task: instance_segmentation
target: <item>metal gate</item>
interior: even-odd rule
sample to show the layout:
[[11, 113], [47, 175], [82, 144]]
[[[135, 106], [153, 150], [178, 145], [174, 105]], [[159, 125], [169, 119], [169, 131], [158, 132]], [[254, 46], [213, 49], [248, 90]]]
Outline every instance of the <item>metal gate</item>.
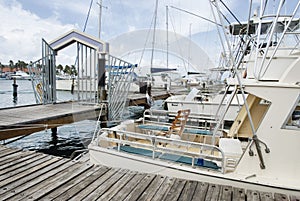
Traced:
[[55, 103], [56, 101], [56, 73], [55, 56], [55, 52], [47, 42], [43, 39], [42, 40], [42, 58], [37, 61], [34, 62], [29, 64], [28, 67], [30, 74], [33, 88], [36, 101], [36, 103], [41, 104], [46, 104]]
[[81, 103], [91, 104], [95, 104], [99, 102], [99, 96], [97, 95], [98, 91], [98, 56], [97, 50], [96, 50], [78, 42], [77, 43], [77, 63], [76, 61], [77, 66], [76, 67], [78, 74], [76, 78], [76, 85], [75, 92], [77, 93], [78, 101]]
[[137, 66], [117, 58], [110, 55], [108, 59], [109, 64], [107, 68], [106, 68], [108, 76], [108, 86], [107, 84], [108, 92], [108, 118], [110, 121], [113, 120], [115, 121], [122, 120], [123, 117], [123, 113], [126, 105], [127, 97], [129, 90], [131, 82], [132, 83], [134, 68]]

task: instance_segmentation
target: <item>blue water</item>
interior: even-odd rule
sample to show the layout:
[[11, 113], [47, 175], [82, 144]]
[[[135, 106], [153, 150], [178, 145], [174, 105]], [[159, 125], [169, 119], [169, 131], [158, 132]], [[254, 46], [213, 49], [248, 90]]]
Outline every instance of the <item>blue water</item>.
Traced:
[[[32, 150], [41, 152], [53, 155], [65, 157], [70, 157], [74, 151], [82, 150], [86, 149], [92, 138], [96, 125], [96, 121], [88, 120], [78, 122], [59, 127], [57, 131], [57, 137], [52, 137], [52, 133], [50, 129], [39, 132], [30, 135], [25, 137], [11, 139], [0, 142], [0, 144], [6, 143], [10, 147], [18, 148], [28, 150]], [[17, 80], [18, 88], [18, 96], [17, 101], [13, 101], [13, 81], [11, 80], [0, 79], [0, 108], [13, 107], [23, 105], [30, 105], [35, 103], [34, 93], [32, 88], [31, 81], [25, 80]], [[72, 94], [68, 91], [57, 91], [57, 97], [58, 101], [66, 101], [75, 99]], [[127, 109], [126, 115], [130, 118], [138, 118], [141, 114], [142, 110], [138, 107], [131, 107]], [[162, 101], [157, 101], [154, 107], [159, 110]], [[6, 117], [0, 117], [1, 119]]]

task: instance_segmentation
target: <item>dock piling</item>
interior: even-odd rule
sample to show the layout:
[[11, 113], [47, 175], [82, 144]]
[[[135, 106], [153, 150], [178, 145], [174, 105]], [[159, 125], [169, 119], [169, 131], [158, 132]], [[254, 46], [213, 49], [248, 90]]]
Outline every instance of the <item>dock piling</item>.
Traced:
[[13, 78], [13, 85], [12, 83], [13, 89], [13, 102], [16, 103], [17, 101], [17, 92], [18, 84], [16, 82], [16, 78]]

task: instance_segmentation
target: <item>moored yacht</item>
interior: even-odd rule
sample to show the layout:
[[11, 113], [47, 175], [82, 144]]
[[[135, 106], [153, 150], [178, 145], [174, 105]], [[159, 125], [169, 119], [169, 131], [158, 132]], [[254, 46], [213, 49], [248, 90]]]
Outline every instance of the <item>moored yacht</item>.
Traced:
[[[298, 115], [300, 110], [300, 82], [299, 73], [300, 53], [296, 43], [291, 46], [284, 46], [283, 40], [290, 36], [291, 32], [299, 28], [299, 20], [294, 17], [299, 8], [300, 0], [293, 9], [291, 15], [285, 15], [282, 19], [280, 14], [285, 1], [281, 0], [278, 6], [278, 13], [272, 16], [272, 23], [260, 21], [254, 24], [239, 24], [235, 29], [253, 28], [252, 33], [258, 33], [254, 36], [248, 33], [245, 37], [241, 60], [245, 57], [250, 45], [252, 53], [243, 65], [247, 65], [248, 75], [245, 79], [237, 75], [227, 80], [228, 89], [233, 88], [233, 92], [226, 103], [224, 112], [216, 122], [214, 127], [207, 127], [201, 124], [188, 108], [182, 109], [173, 115], [164, 113], [159, 115], [150, 110], [141, 120], [128, 120], [115, 127], [109, 128], [104, 128], [97, 132], [89, 146], [90, 159], [92, 163], [116, 167], [126, 168], [144, 172], [166, 175], [188, 179], [212, 182], [260, 190], [266, 190], [274, 192], [287, 192], [294, 195], [300, 195], [300, 159], [298, 155], [300, 151], [300, 128]], [[240, 91], [243, 97], [244, 103], [229, 130], [223, 130], [220, 126], [234, 96]], [[262, 4], [259, 19], [265, 19], [264, 9], [267, 4]], [[234, 70], [243, 63], [238, 60], [233, 62]], [[261, 39], [262, 28], [269, 30]], [[269, 42], [275, 38], [279, 39], [274, 44]], [[265, 43], [270, 44], [266, 46], [260, 45]], [[274, 27], [281, 27], [280, 31]], [[292, 36], [298, 35], [294, 31]], [[241, 30], [236, 32], [241, 34]], [[298, 25], [293, 24], [297, 21]]]

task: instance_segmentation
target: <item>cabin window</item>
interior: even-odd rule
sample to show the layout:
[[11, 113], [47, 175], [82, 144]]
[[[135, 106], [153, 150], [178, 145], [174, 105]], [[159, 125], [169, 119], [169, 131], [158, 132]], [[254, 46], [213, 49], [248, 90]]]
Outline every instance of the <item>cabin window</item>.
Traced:
[[287, 129], [296, 129], [300, 130], [300, 96], [299, 96], [297, 101], [286, 121], [284, 128]]

